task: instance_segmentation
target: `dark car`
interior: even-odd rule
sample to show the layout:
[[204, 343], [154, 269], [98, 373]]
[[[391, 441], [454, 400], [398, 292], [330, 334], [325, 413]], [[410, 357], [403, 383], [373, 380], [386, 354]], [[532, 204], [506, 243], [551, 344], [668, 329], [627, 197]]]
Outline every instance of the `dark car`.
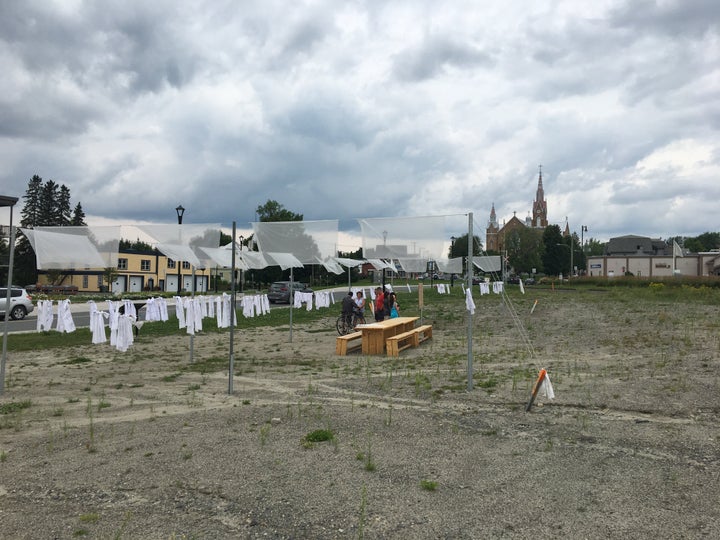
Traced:
[[510, 276], [508, 279], [508, 284], [519, 284], [520, 282], [520, 277], [518, 276]]
[[34, 307], [32, 302], [32, 298], [25, 289], [18, 287], [11, 287], [10, 309], [8, 310], [6, 305], [7, 289], [8, 288], [4, 287], [0, 289], [0, 316], [5, 317], [5, 312], [9, 310], [10, 318], [14, 320], [19, 320], [24, 319], [27, 314], [33, 311]]
[[[287, 281], [279, 281], [271, 284], [267, 296], [270, 303], [290, 303], [291, 300], [290, 291], [291, 282]], [[313, 292], [312, 289], [308, 288], [307, 284], [299, 282], [292, 282], [292, 286], [293, 292]]]

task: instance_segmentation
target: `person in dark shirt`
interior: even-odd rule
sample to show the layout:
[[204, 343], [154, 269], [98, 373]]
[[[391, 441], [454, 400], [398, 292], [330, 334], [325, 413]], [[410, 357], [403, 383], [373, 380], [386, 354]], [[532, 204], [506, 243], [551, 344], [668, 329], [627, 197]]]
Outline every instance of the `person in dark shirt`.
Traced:
[[355, 304], [352, 291], [349, 291], [347, 295], [343, 298], [342, 303], [342, 314], [349, 325], [352, 321], [352, 315]]

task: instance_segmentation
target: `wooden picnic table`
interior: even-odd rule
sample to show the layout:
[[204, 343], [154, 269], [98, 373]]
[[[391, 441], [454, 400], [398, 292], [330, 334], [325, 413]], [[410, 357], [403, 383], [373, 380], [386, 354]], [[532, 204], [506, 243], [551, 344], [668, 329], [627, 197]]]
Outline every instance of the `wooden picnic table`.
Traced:
[[362, 331], [362, 354], [379, 355], [384, 354], [387, 338], [400, 334], [413, 329], [419, 317], [399, 317], [395, 318], [390, 318], [379, 322], [357, 325], [356, 330]]

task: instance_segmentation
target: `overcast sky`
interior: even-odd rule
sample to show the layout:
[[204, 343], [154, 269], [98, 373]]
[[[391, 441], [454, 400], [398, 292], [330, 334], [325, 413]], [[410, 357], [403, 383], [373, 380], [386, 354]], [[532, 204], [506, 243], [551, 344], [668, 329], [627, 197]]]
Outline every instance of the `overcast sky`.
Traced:
[[309, 220], [341, 219], [341, 229], [355, 226], [354, 218], [475, 213], [475, 230], [482, 238], [493, 202], [500, 221], [528, 215], [535, 196], [538, 168], [541, 163], [550, 222], [588, 228], [587, 236], [603, 240], [626, 233], [665, 237], [720, 230], [720, 3], [716, 0], [549, 1], [292, 1], [98, 1], [0, 0], [0, 194], [22, 197], [33, 174], [69, 186], [73, 205], [80, 201], [91, 224], [101, 220], [175, 222], [175, 206], [184, 205], [186, 223], [217, 222], [247, 227], [257, 206], [272, 198]]

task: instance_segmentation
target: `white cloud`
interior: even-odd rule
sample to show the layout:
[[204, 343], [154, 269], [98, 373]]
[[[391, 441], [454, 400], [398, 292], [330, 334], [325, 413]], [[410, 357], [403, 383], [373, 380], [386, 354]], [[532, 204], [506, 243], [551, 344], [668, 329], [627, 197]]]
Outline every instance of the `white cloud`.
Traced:
[[483, 227], [494, 201], [500, 219], [526, 215], [535, 196], [538, 164], [542, 164], [551, 221], [587, 225], [595, 238], [630, 233], [668, 236], [718, 230], [709, 201], [717, 200], [720, 147], [720, 47], [717, 1], [501, 2], [439, 4], [427, 1], [373, 2], [343, 5], [327, 0], [300, 2], [217, 2], [202, 6], [189, 2], [137, 2], [116, 3], [50, 2], [3, 3], [0, 13], [0, 149], [2, 194], [22, 196], [32, 174], [67, 184], [88, 215], [121, 220], [173, 221], [175, 205], [183, 203], [191, 221], [248, 222], [257, 206], [272, 198], [309, 219], [340, 218], [345, 224], [355, 217], [473, 212]]

